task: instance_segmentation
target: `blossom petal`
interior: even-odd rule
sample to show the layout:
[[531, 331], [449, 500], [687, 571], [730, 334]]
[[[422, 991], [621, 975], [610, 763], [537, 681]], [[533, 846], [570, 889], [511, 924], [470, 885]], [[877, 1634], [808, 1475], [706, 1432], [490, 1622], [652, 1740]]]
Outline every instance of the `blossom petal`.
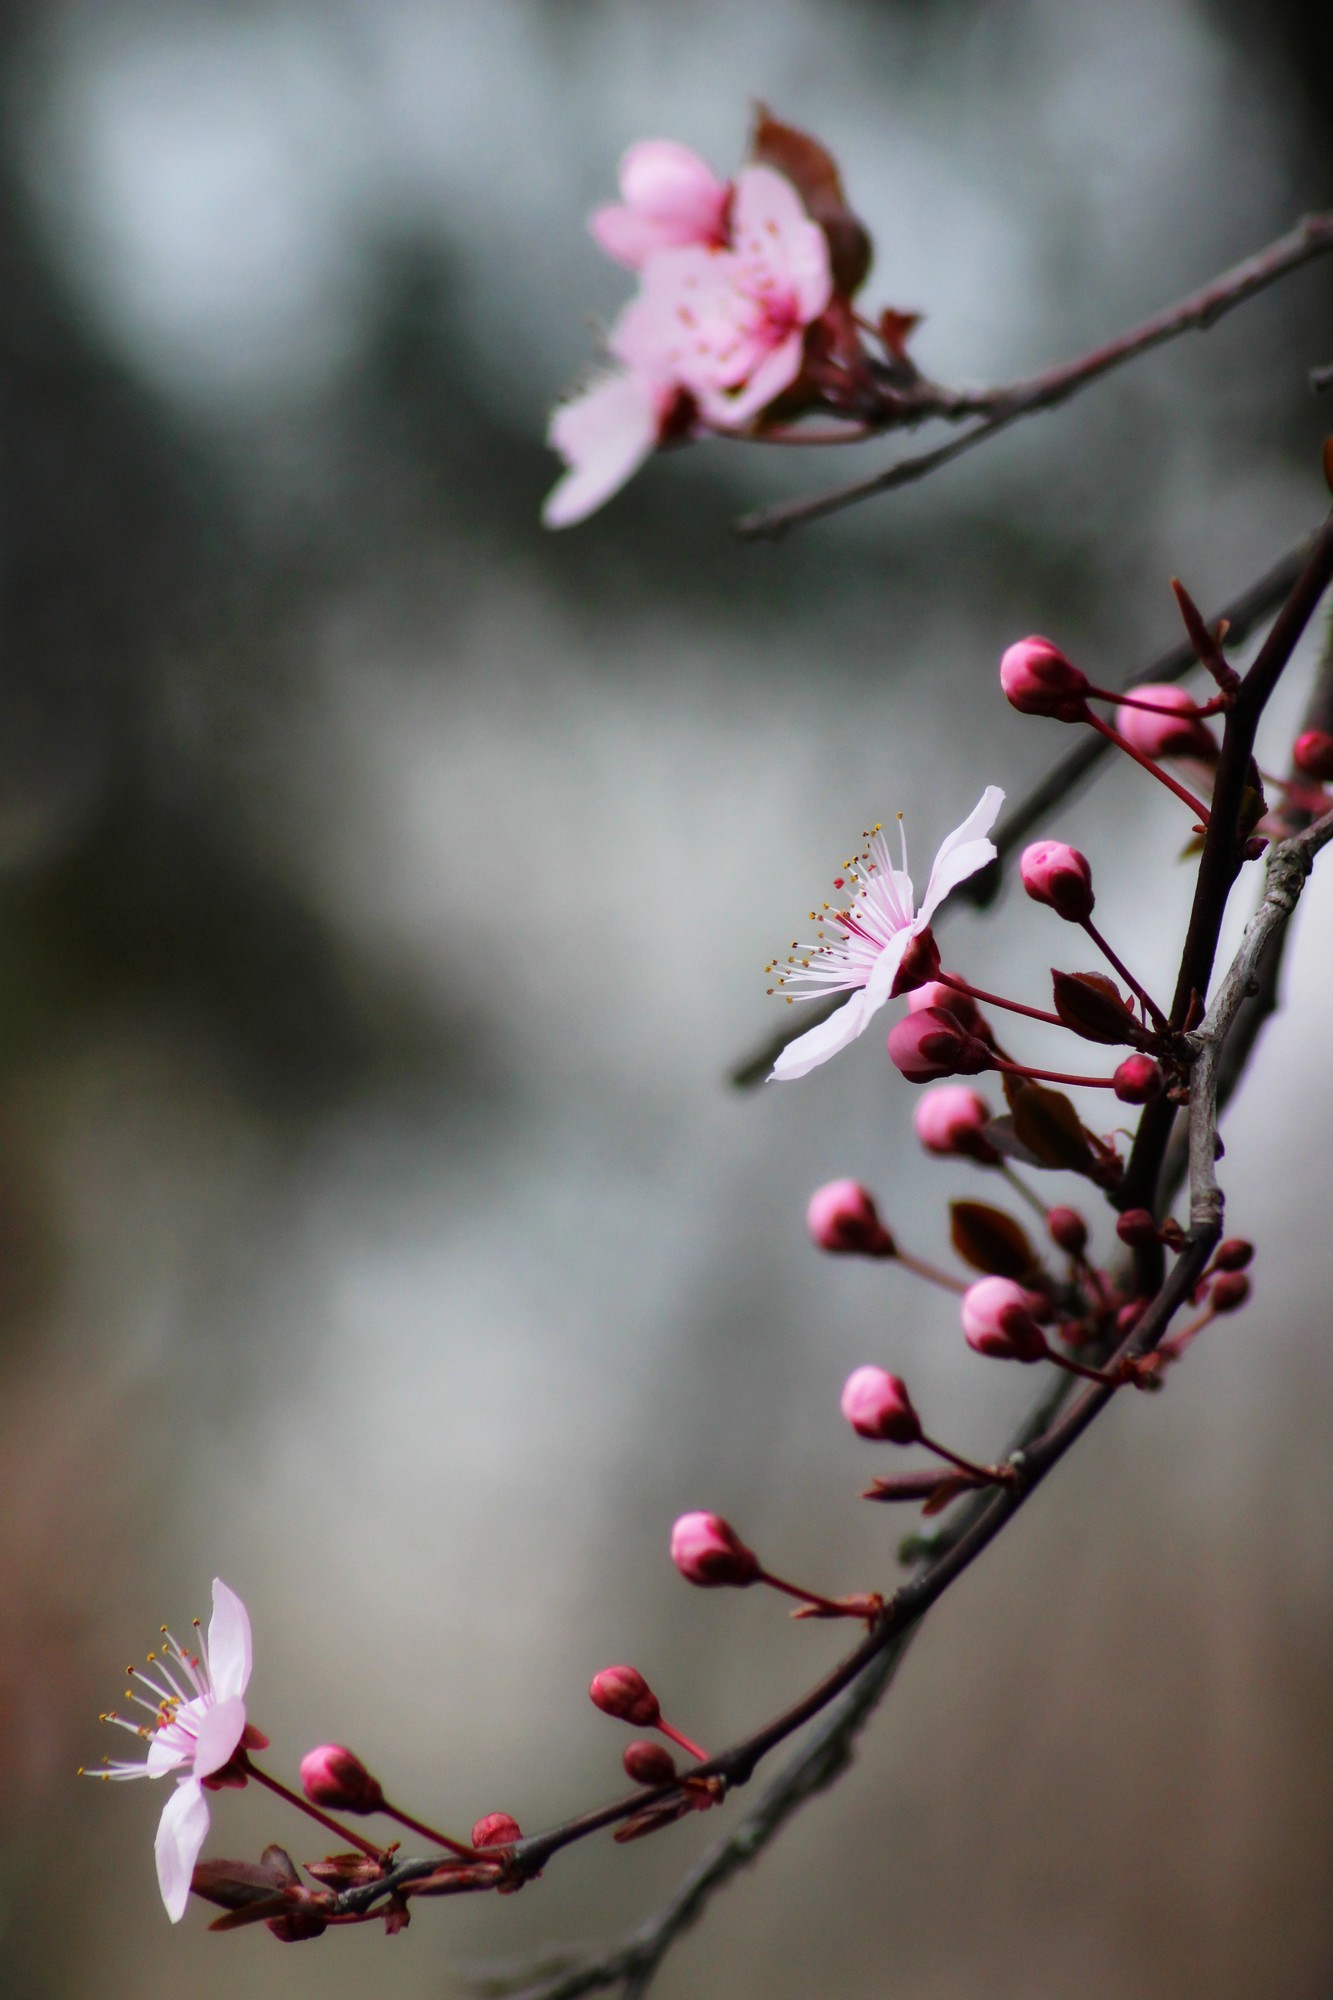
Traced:
[[853, 993], [845, 1004], [827, 1020], [815, 1026], [789, 1044], [778, 1057], [770, 1074], [770, 1080], [792, 1080], [804, 1076], [839, 1052], [861, 1034], [888, 997], [887, 991], [882, 999], [872, 1000], [866, 988]]
[[245, 1707], [241, 1696], [235, 1695], [210, 1707], [202, 1719], [198, 1731], [193, 1763], [194, 1775], [200, 1779], [210, 1776], [229, 1762], [239, 1743], [245, 1727]]
[[700, 414], [717, 428], [735, 428], [747, 424], [790, 385], [801, 372], [804, 350], [804, 334], [796, 329], [748, 370], [748, 378], [737, 392], [700, 389], [698, 395]]
[[596, 211], [588, 223], [595, 240], [608, 256], [636, 270], [657, 250], [677, 245], [720, 242], [730, 189], [692, 149], [673, 141], [648, 140], [631, 147], [622, 159], [619, 180], [624, 205], [609, 205]]
[[953, 888], [986, 865], [997, 854], [994, 844], [986, 837], [1003, 804], [1005, 793], [992, 785], [986, 788], [977, 806], [964, 822], [946, 837], [938, 850], [919, 913], [922, 927], [927, 923]]
[[220, 1703], [244, 1693], [252, 1669], [252, 1647], [250, 1622], [244, 1603], [220, 1578], [213, 1580], [213, 1609], [208, 1638], [208, 1661], [214, 1698]]
[[157, 1730], [150, 1742], [144, 1769], [147, 1776], [157, 1778], [193, 1760], [194, 1741], [205, 1706], [199, 1697], [179, 1709], [175, 1721]]
[[738, 255], [758, 263], [783, 281], [784, 288], [790, 289], [802, 325], [817, 318], [829, 302], [833, 288], [828, 243], [821, 227], [811, 220], [794, 185], [784, 176], [763, 165], [744, 169], [737, 179], [732, 214], [732, 239]]
[[891, 996], [893, 985], [910, 944], [922, 926], [918, 920], [900, 930], [890, 938], [878, 955], [867, 978], [865, 991], [872, 1010], [878, 1010]]
[[209, 1827], [209, 1808], [201, 1785], [193, 1778], [181, 1780], [164, 1808], [155, 1839], [155, 1853], [159, 1886], [168, 1915], [173, 1923], [180, 1921], [187, 1905], [194, 1867]]
[[585, 519], [623, 486], [657, 446], [659, 423], [657, 400], [651, 385], [642, 377], [629, 371], [601, 375], [583, 394], [558, 408], [552, 418], [547, 439], [565, 460], [569, 469], [548, 495], [541, 514], [545, 526], [563, 528]]

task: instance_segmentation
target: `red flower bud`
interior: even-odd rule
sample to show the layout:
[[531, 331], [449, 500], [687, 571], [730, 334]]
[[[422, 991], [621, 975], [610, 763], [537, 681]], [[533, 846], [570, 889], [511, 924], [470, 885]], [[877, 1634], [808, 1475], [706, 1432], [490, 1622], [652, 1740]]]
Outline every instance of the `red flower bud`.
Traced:
[[860, 1183], [846, 1178], [818, 1188], [809, 1200], [806, 1219], [809, 1234], [816, 1247], [833, 1254], [856, 1254], [889, 1259], [896, 1254], [894, 1241], [889, 1231], [882, 1225], [872, 1196]]
[[470, 1837], [471, 1845], [477, 1849], [511, 1844], [521, 1839], [521, 1830], [517, 1821], [504, 1812], [492, 1812], [479, 1819], [473, 1826]]
[[1185, 690], [1173, 684], [1146, 684], [1129, 690], [1133, 696], [1151, 702], [1158, 711], [1168, 710], [1172, 713], [1157, 713], [1131, 705], [1119, 705], [1116, 716], [1116, 727], [1120, 735], [1142, 754], [1152, 759], [1167, 757], [1191, 757], [1210, 764], [1217, 761], [1218, 746], [1215, 738], [1202, 719], [1187, 712], [1197, 705]]
[[681, 1516], [674, 1525], [670, 1546], [671, 1558], [684, 1578], [699, 1587], [748, 1586], [758, 1579], [761, 1567], [758, 1558], [740, 1539], [724, 1519], [708, 1512], [693, 1512]]
[[301, 1759], [300, 1772], [303, 1791], [309, 1800], [322, 1808], [361, 1814], [377, 1811], [383, 1802], [382, 1788], [357, 1757], [343, 1746], [330, 1744], [316, 1747]]
[[1128, 1209], [1120, 1215], [1117, 1221], [1116, 1230], [1119, 1239], [1131, 1248], [1145, 1247], [1161, 1240], [1158, 1225], [1150, 1211], [1144, 1208]]
[[1062, 842], [1047, 840], [1030, 844], [1023, 852], [1020, 863], [1020, 874], [1025, 890], [1033, 900], [1052, 908], [1066, 921], [1083, 922], [1091, 915], [1094, 904], [1090, 865], [1083, 853]]
[[633, 1782], [646, 1786], [654, 1786], [670, 1782], [678, 1775], [675, 1760], [664, 1745], [651, 1740], [635, 1739], [625, 1746], [622, 1757], [624, 1769]]
[[1030, 1363], [1043, 1359], [1048, 1352], [1046, 1340], [1033, 1315], [1029, 1293], [1018, 1282], [1002, 1277], [985, 1277], [970, 1287], [961, 1301], [962, 1324], [968, 1344], [984, 1355]]
[[1114, 1093], [1119, 1100], [1131, 1104], [1147, 1103], [1160, 1095], [1164, 1085], [1164, 1077], [1160, 1065], [1146, 1054], [1136, 1054], [1127, 1058], [1116, 1068], [1113, 1078]]
[[1212, 1263], [1217, 1271], [1238, 1272], [1246, 1269], [1254, 1257], [1254, 1245], [1246, 1239], [1233, 1238], [1222, 1241], [1214, 1254]]
[[655, 1727], [661, 1714], [659, 1701], [642, 1675], [630, 1665], [614, 1665], [600, 1671], [594, 1676], [589, 1689], [590, 1698], [596, 1706], [604, 1712], [637, 1727]]
[[844, 1385], [840, 1405], [843, 1416], [858, 1434], [869, 1439], [904, 1445], [917, 1442], [921, 1436], [921, 1427], [905, 1384], [901, 1379], [874, 1365], [866, 1365], [854, 1371]]
[[1213, 1283], [1210, 1295], [1210, 1304], [1216, 1313], [1225, 1313], [1237, 1310], [1247, 1302], [1251, 1294], [1251, 1280], [1246, 1272], [1232, 1270], [1223, 1272]]
[[1306, 730], [1299, 735], [1293, 748], [1293, 763], [1304, 775], [1323, 783], [1333, 778], [1333, 734], [1318, 730]]
[[917, 1138], [925, 1149], [934, 1155], [968, 1157], [987, 1165], [995, 1164], [1001, 1156], [984, 1135], [992, 1115], [985, 1099], [978, 1092], [963, 1085], [943, 1084], [922, 1094], [914, 1107], [913, 1122]]
[[1042, 715], [1069, 722], [1081, 721], [1086, 711], [1086, 696], [1091, 683], [1050, 640], [1034, 635], [1009, 647], [1001, 658], [1000, 675], [1002, 689], [1011, 704], [1022, 713]]
[[994, 1066], [994, 1059], [986, 1044], [963, 1028], [957, 1018], [936, 1008], [922, 1008], [905, 1016], [888, 1032], [887, 1045], [889, 1056], [908, 1081], [922, 1083], [954, 1075], [977, 1074]]
[[987, 1043], [994, 1041], [993, 1031], [977, 1003], [971, 996], [941, 982], [930, 982], [908, 993], [908, 1009], [914, 1012], [932, 1008], [953, 1016], [970, 1034]]
[[1085, 1250], [1088, 1239], [1088, 1229], [1085, 1219], [1076, 1211], [1069, 1207], [1057, 1206], [1048, 1210], [1046, 1220], [1049, 1234], [1056, 1245], [1070, 1255], [1079, 1256]]

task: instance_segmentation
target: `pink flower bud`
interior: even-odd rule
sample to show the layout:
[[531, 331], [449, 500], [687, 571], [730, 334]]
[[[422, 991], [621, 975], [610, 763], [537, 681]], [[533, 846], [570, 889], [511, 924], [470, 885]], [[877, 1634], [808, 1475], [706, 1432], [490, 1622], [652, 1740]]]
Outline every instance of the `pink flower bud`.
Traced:
[[1149, 1210], [1142, 1208], [1125, 1210], [1117, 1220], [1116, 1233], [1122, 1242], [1133, 1249], [1157, 1243], [1160, 1239], [1158, 1224]]
[[1210, 764], [1216, 762], [1218, 751], [1216, 739], [1203, 721], [1194, 714], [1180, 712], [1193, 710], [1197, 704], [1185, 690], [1173, 684], [1146, 684], [1129, 690], [1135, 698], [1151, 702], [1156, 709], [1173, 711], [1169, 713], [1156, 713], [1131, 705], [1122, 705], [1117, 708], [1115, 725], [1118, 732], [1134, 749], [1152, 759], [1167, 757], [1190, 757]]
[[758, 1579], [761, 1567], [758, 1558], [740, 1539], [724, 1519], [708, 1512], [692, 1512], [681, 1516], [673, 1527], [670, 1549], [672, 1559], [684, 1579], [701, 1587], [748, 1586]]
[[1079, 1212], [1069, 1207], [1057, 1206], [1048, 1210], [1046, 1218], [1048, 1231], [1054, 1243], [1069, 1255], [1080, 1256], [1086, 1248], [1088, 1240], [1088, 1228], [1085, 1220]]
[[994, 1041], [993, 1031], [973, 997], [941, 982], [930, 982], [908, 993], [909, 1011], [916, 1012], [926, 1009], [935, 1009], [951, 1015], [971, 1034], [988, 1044]]
[[1000, 675], [1002, 689], [1011, 704], [1022, 713], [1042, 715], [1069, 722], [1081, 721], [1086, 711], [1086, 696], [1091, 686], [1086, 677], [1050, 640], [1034, 635], [1008, 647], [1001, 660]]
[[860, 1183], [847, 1179], [832, 1182], [817, 1189], [809, 1201], [806, 1219], [808, 1232], [816, 1247], [833, 1254], [856, 1254], [881, 1258], [893, 1258], [897, 1249], [889, 1231], [882, 1225], [872, 1196]]
[[1043, 1359], [1048, 1352], [1046, 1340], [1032, 1312], [1031, 1297], [1019, 1283], [1002, 1277], [987, 1277], [970, 1286], [961, 1303], [962, 1324], [968, 1344], [984, 1355], [1030, 1363]]
[[1210, 1303], [1216, 1313], [1225, 1313], [1237, 1310], [1247, 1302], [1251, 1293], [1251, 1281], [1247, 1273], [1233, 1270], [1223, 1272], [1213, 1283], [1210, 1295]]
[[382, 1787], [357, 1757], [343, 1746], [328, 1744], [315, 1748], [304, 1756], [300, 1765], [301, 1786], [308, 1800], [322, 1808], [362, 1814], [378, 1811], [383, 1801]]
[[1150, 1057], [1140, 1053], [1126, 1058], [1116, 1069], [1113, 1076], [1114, 1093], [1119, 1100], [1131, 1104], [1143, 1104], [1151, 1101], [1160, 1095], [1164, 1086], [1164, 1076], [1159, 1064]]
[[642, 1675], [630, 1665], [614, 1665], [600, 1671], [594, 1676], [589, 1689], [590, 1698], [596, 1706], [604, 1712], [637, 1727], [655, 1727], [661, 1714], [659, 1701]]
[[1094, 904], [1090, 866], [1083, 853], [1062, 842], [1047, 840], [1031, 844], [1024, 850], [1020, 863], [1020, 875], [1027, 894], [1035, 901], [1052, 908], [1067, 921], [1083, 923], [1091, 914]]
[[917, 1442], [921, 1436], [921, 1427], [905, 1384], [901, 1379], [874, 1365], [867, 1365], [854, 1370], [844, 1385], [840, 1405], [842, 1415], [859, 1435], [873, 1440], [905, 1445]]
[[922, 1008], [905, 1016], [888, 1032], [887, 1045], [889, 1056], [908, 1081], [923, 1083], [954, 1075], [977, 1074], [994, 1066], [994, 1059], [986, 1044], [965, 1030], [955, 1016], [936, 1008]]
[[622, 1757], [624, 1769], [633, 1782], [647, 1787], [671, 1782], [677, 1775], [675, 1759], [665, 1746], [655, 1741], [636, 1739], [626, 1745]]
[[1299, 735], [1293, 748], [1293, 763], [1304, 775], [1323, 783], [1333, 778], [1333, 735], [1320, 730], [1306, 730]]
[[1217, 1271], [1238, 1272], [1247, 1268], [1254, 1256], [1254, 1245], [1246, 1239], [1234, 1238], [1224, 1240], [1214, 1253], [1213, 1264]]
[[890, 997], [899, 997], [935, 980], [941, 964], [939, 952], [930, 929], [926, 928], [911, 938], [905, 951], [890, 991]]
[[984, 1135], [992, 1115], [984, 1098], [976, 1091], [964, 1085], [943, 1084], [924, 1093], [914, 1107], [913, 1122], [916, 1135], [925, 1150], [936, 1155], [968, 1157], [987, 1165], [995, 1164], [1001, 1157]]
[[485, 1815], [476, 1822], [471, 1831], [470, 1844], [475, 1848], [484, 1848], [511, 1844], [522, 1838], [520, 1826], [516, 1820], [504, 1812], [493, 1812]]

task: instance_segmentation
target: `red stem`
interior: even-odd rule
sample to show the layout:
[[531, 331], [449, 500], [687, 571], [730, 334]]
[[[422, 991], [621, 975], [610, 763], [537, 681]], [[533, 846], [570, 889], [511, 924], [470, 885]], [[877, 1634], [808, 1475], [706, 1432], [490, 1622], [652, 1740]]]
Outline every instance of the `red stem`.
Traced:
[[441, 1846], [464, 1860], [474, 1861], [480, 1858], [477, 1850], [441, 1833], [382, 1799], [379, 1810], [383, 1813], [411, 1831]]
[[1151, 1017], [1159, 1032], [1165, 1031], [1168, 1026], [1167, 1018], [1164, 1012], [1151, 998], [1143, 987], [1124, 964], [1089, 918], [1083, 918], [1081, 922], [1088, 935], [1117, 973], [1129, 986]]
[[1004, 1479], [996, 1471], [971, 1461], [931, 1439], [923, 1433], [918, 1441], [926, 1448], [964, 1472], [988, 1484], [1004, 1484]]
[[898, 1247], [895, 1252], [896, 1259], [917, 1276], [959, 1295], [966, 1291], [967, 1285], [944, 1271]]
[[659, 1716], [656, 1726], [660, 1732], [666, 1736], [699, 1762], [708, 1762], [708, 1753], [681, 1733]]
[[994, 1066], [1002, 1071], [1018, 1075], [1027, 1079], [1076, 1086], [1114, 1088], [1114, 1078], [1052, 1072], [1031, 1068], [1008, 1061], [1003, 1061], [996, 1058]]
[[316, 1807], [312, 1803], [257, 1767], [245, 1752], [236, 1760], [247, 1774], [292, 1805], [365, 1854], [377, 1860], [382, 1860], [384, 1849], [371, 1843]]
[[1063, 1029], [1066, 1025], [1057, 1014], [1012, 1001], [983, 989], [976, 988], [958, 976], [940, 970], [936, 975], [936, 981], [966, 996]]
[[1048, 1346], [1047, 1358], [1064, 1370], [1105, 1387], [1116, 1388], [1123, 1386], [1121, 1378], [1076, 1362], [1057, 1350]]
[[760, 1568], [757, 1579], [786, 1594], [824, 1610], [833, 1616], [862, 1615], [849, 1613], [846, 1607], [826, 1597], [791, 1584]]
[[1209, 822], [1209, 810], [1183, 786], [1152, 760], [1140, 752], [1121, 735], [1089, 709], [1084, 717], [1095, 730], [1121, 749], [1146, 771], [1172, 792], [1194, 812], [1205, 829]]

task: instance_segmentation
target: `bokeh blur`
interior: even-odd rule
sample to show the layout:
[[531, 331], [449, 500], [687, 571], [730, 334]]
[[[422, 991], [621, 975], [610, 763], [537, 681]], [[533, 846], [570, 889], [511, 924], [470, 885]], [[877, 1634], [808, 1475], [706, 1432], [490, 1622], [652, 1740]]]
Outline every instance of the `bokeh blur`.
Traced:
[[[620, 1790], [623, 1732], [585, 1699], [597, 1666], [634, 1659], [690, 1733], [720, 1747], [796, 1695], [845, 1642], [751, 1595], [690, 1593], [665, 1559], [669, 1520], [688, 1505], [724, 1510], [776, 1566], [833, 1590], [891, 1582], [900, 1520], [855, 1499], [880, 1460], [836, 1415], [844, 1373], [867, 1359], [900, 1369], [932, 1426], [967, 1451], [996, 1450], [1033, 1381], [965, 1350], [949, 1301], [811, 1251], [800, 1218], [817, 1181], [862, 1175], [913, 1248], [945, 1258], [947, 1195], [990, 1191], [913, 1148], [909, 1096], [873, 1037], [805, 1082], [737, 1095], [726, 1071], [774, 1022], [762, 975], [862, 827], [903, 809], [918, 862], [991, 781], [1017, 792], [1065, 742], [1000, 705], [993, 662], [1013, 636], [1044, 629], [1110, 676], [1174, 638], [1170, 574], [1216, 605], [1320, 517], [1322, 410], [1305, 376], [1333, 356], [1333, 274], [1324, 264], [939, 477], [775, 547], [739, 546], [728, 525], [746, 505], [827, 484], [888, 456], [702, 448], [661, 459], [587, 527], [543, 537], [544, 419], [626, 289], [583, 230], [635, 137], [671, 134], [733, 167], [755, 97], [828, 141], [878, 242], [871, 300], [922, 311], [921, 365], [960, 383], [1030, 371], [1126, 326], [1333, 199], [1333, 26], [1326, 5], [944, 0], [6, 0], [0, 11], [0, 1834], [0, 1989], [12, 2000], [445, 1994], [483, 1964], [613, 1934], [649, 1911], [717, 1829], [703, 1820], [628, 1849], [585, 1843], [520, 1897], [430, 1904], [395, 1942], [369, 1928], [298, 1949], [165, 1921], [150, 1856], [161, 1791], [76, 1783], [75, 1767], [119, 1748], [96, 1723], [162, 1621], [188, 1623], [218, 1572], [248, 1601], [257, 1637], [252, 1707], [286, 1776], [314, 1741], [351, 1742], [406, 1806], [463, 1832], [486, 1809], [537, 1827]], [[813, 1805], [667, 1965], [662, 1997], [1318, 1995], [1333, 1983], [1333, 1601], [1326, 1207], [1331, 885], [1315, 881], [1273, 1026], [1227, 1129], [1230, 1223], [1260, 1242], [1255, 1306], [1202, 1341], [1166, 1396], [1115, 1410], [925, 1633], [841, 1791]], [[1164, 986], [1188, 893], [1179, 812], [1117, 770], [1059, 818], [1093, 858], [1105, 928]], [[949, 955], [981, 982], [1035, 994], [1068, 937], [1014, 896], [950, 924]], [[221, 1796], [209, 1852], [316, 1851], [285, 1809], [250, 1792]], [[1312, 658], [1305, 649], [1263, 747], [1279, 762]]]

